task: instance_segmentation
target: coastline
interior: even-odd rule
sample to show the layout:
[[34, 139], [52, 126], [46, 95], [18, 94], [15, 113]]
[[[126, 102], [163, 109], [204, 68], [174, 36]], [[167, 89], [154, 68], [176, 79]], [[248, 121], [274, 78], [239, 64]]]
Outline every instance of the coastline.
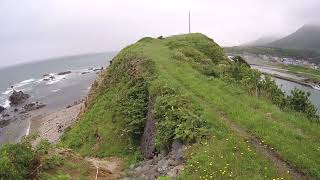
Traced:
[[69, 127], [76, 121], [79, 114], [84, 107], [84, 103], [82, 102], [66, 108], [64, 108], [45, 115], [40, 115], [36, 116], [31, 119], [30, 128], [30, 134], [38, 134], [39, 136], [35, 142], [35, 143], [39, 143], [40, 139], [45, 139], [54, 144], [58, 143], [65, 130]]

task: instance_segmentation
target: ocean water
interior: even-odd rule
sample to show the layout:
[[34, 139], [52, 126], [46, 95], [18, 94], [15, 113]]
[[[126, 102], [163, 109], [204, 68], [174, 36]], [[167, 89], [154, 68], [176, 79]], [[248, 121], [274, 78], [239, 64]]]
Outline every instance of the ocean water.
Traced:
[[[69, 94], [68, 90], [73, 89], [77, 86], [87, 88], [96, 75], [93, 71], [83, 75], [82, 72], [89, 72], [89, 68], [97, 68], [109, 66], [109, 62], [115, 54], [114, 52], [109, 52], [107, 53], [102, 53], [73, 56], [63, 57], [41, 61], [0, 69], [0, 105], [7, 107], [9, 106], [8, 98], [13, 89], [18, 90], [28, 93], [34, 98], [39, 100], [44, 97], [49, 96], [55, 93], [62, 95], [66, 93], [71, 97], [73, 93]], [[55, 77], [55, 80], [44, 81], [44, 75], [49, 74]], [[63, 75], [56, 75], [60, 72], [69, 71], [73, 72], [71, 74]]]
[[[8, 99], [13, 90], [20, 91], [20, 90], [30, 95], [28, 102], [33, 102], [38, 101], [47, 105], [43, 110], [49, 113], [73, 104], [76, 101], [83, 99], [88, 92], [91, 85], [95, 79], [98, 71], [93, 70], [102, 67], [106, 68], [109, 64], [110, 60], [115, 56], [116, 52], [108, 52], [106, 53], [100, 53], [63, 57], [51, 59], [10, 67], [0, 69], [0, 105], [5, 107], [8, 109], [12, 109]], [[16, 142], [29, 131], [30, 121], [15, 121], [0, 129], [0, 144], [8, 142]], [[59, 72], [71, 71], [71, 74], [58, 75]], [[52, 80], [49, 76], [55, 77]]]

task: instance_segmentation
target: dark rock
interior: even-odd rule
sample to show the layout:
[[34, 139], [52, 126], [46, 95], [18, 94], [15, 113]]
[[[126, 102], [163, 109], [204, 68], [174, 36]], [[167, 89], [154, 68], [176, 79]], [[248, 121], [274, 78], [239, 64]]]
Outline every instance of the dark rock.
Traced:
[[57, 74], [59, 75], [63, 75], [70, 74], [72, 72], [70, 71], [64, 71], [66, 72], [61, 72]]
[[0, 106], [0, 113], [1, 113], [7, 108], [5, 108], [2, 106]]
[[141, 142], [141, 146], [140, 146], [142, 153], [146, 159], [154, 158], [156, 149], [155, 150], [155, 145], [154, 141], [156, 132], [156, 124], [152, 110], [153, 108], [153, 104], [151, 99], [149, 99], [147, 116], [146, 118], [146, 122], [143, 135], [142, 134]]
[[174, 142], [172, 144], [172, 148], [171, 152], [173, 157], [174, 157], [176, 161], [183, 161], [184, 157], [183, 146], [183, 144], [181, 140], [174, 140]]
[[18, 112], [19, 110], [20, 109], [14, 108], [14, 112]]
[[14, 90], [12, 94], [10, 95], [9, 99], [11, 104], [13, 105], [17, 105], [23, 102], [31, 96], [27, 94], [26, 94], [21, 91], [18, 92]]
[[59, 133], [61, 133], [63, 130], [63, 125], [59, 124], [58, 123], [57, 128]]
[[91, 72], [83, 72], [81, 73], [82, 75], [87, 74]]
[[102, 71], [103, 69], [103, 67], [99, 68], [93, 69], [93, 71]]
[[0, 127], [2, 128], [8, 125], [9, 124], [11, 119], [2, 119], [4, 120], [0, 120]]
[[46, 81], [54, 80], [56, 78], [54, 76], [50, 75], [46, 76], [45, 77], [43, 80]]
[[10, 117], [10, 114], [6, 113], [7, 114], [3, 114], [2, 117]]
[[23, 107], [25, 111], [31, 111], [39, 109], [44, 107], [47, 105], [37, 102], [33, 102], [28, 104], [27, 104]]

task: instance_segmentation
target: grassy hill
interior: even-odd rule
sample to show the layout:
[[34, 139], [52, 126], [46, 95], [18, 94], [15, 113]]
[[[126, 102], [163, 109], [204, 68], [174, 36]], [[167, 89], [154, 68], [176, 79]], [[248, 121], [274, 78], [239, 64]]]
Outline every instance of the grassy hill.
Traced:
[[[147, 104], [151, 102], [157, 123], [157, 129], [155, 143], [158, 150], [165, 148], [175, 139], [182, 139], [185, 143], [196, 142], [188, 152], [186, 167], [181, 179], [207, 178], [211, 176], [217, 178], [235, 177], [239, 179], [250, 177], [257, 179], [284, 177], [291, 177], [296, 175], [320, 177], [319, 139], [320, 135], [320, 128], [318, 123], [309, 120], [304, 114], [289, 110], [285, 112], [263, 94], [269, 94], [267, 90], [257, 93], [238, 83], [230, 83], [226, 74], [228, 68], [236, 66], [225, 57], [222, 49], [210, 39], [201, 34], [190, 34], [174, 36], [163, 39], [144, 38], [121, 51], [113, 61], [100, 82], [96, 84], [95, 92], [88, 105], [88, 109], [79, 121], [65, 136], [63, 142], [65, 146], [72, 148], [84, 155], [99, 156], [119, 156], [125, 159], [129, 164], [140, 159], [138, 147], [146, 119], [146, 115], [150, 109]], [[259, 143], [280, 157], [281, 161], [290, 164], [289, 172], [285, 171], [259, 150]], [[240, 130], [249, 134], [241, 134], [236, 129]], [[253, 139], [258, 140], [257, 144], [253, 143]]]
[[156, 154], [165, 149], [169, 149], [172, 142], [177, 139], [181, 140], [187, 146], [184, 169], [178, 179], [281, 179], [320, 178], [320, 128], [318, 118], [312, 105], [308, 100], [308, 95], [299, 91], [288, 97], [283, 94], [269, 77], [261, 79], [261, 73], [251, 69], [239, 61], [230, 61], [225, 55], [222, 48], [209, 38], [202, 34], [197, 33], [163, 38], [144, 38], [122, 50], [112, 61], [111, 65], [94, 83], [87, 102], [87, 108], [75, 125], [66, 132], [60, 146], [70, 148], [83, 156], [106, 157], [117, 157], [122, 159], [125, 167], [144, 159], [139, 148], [146, 123], [149, 119], [151, 112], [155, 125], [155, 136], [153, 140]]
[[266, 46], [283, 48], [286, 49], [303, 49], [320, 50], [320, 26], [312, 25], [305, 25], [299, 29], [295, 32], [279, 40], [278, 40], [266, 45]]

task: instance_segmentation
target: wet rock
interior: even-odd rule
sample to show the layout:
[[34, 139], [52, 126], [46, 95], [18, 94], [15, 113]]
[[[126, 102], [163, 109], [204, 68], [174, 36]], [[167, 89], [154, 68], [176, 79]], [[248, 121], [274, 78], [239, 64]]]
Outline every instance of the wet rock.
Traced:
[[59, 75], [63, 75], [70, 74], [72, 72], [70, 71], [64, 71], [66, 72], [61, 72], [57, 74]]
[[46, 77], [42, 80], [47, 81], [54, 80], [56, 78], [52, 75], [47, 75], [49, 76], [44, 76]]
[[103, 67], [99, 68], [93, 69], [93, 71], [102, 71], [103, 69]]
[[12, 94], [10, 95], [9, 99], [11, 104], [13, 105], [17, 105], [22, 103], [27, 99], [31, 96], [27, 94], [26, 94], [21, 91], [18, 91], [18, 92], [14, 90]]
[[2, 106], [0, 106], [0, 113], [1, 113], [7, 108], [5, 108]]
[[83, 72], [80, 74], [84, 75], [89, 73], [91, 72]]
[[40, 109], [46, 106], [47, 105], [37, 102], [34, 102], [27, 104], [23, 107], [26, 112], [35, 110]]

